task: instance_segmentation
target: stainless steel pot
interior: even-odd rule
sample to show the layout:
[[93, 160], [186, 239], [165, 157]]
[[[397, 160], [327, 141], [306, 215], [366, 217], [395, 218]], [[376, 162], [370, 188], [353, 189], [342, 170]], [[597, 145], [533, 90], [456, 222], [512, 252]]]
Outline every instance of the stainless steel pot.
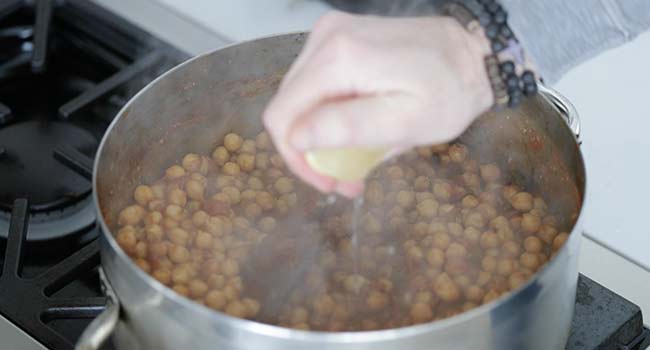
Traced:
[[585, 195], [585, 169], [577, 140], [578, 122], [574, 108], [561, 96], [545, 88], [518, 110], [482, 116], [461, 139], [485, 159], [492, 157], [507, 165], [524, 181], [546, 194], [568, 218], [565, 223], [574, 228], [567, 243], [548, 264], [520, 289], [498, 300], [465, 313], [440, 321], [399, 329], [352, 333], [324, 333], [293, 330], [230, 317], [206, 308], [178, 295], [140, 270], [120, 248], [111, 233], [119, 209], [125, 206], [137, 182], [152, 180], [152, 169], [162, 169], [188, 152], [208, 151], [215, 141], [231, 130], [249, 136], [260, 130], [259, 115], [304, 42], [306, 34], [291, 34], [266, 38], [234, 45], [191, 59], [162, 76], [143, 90], [128, 103], [113, 122], [101, 143], [94, 169], [94, 198], [103, 232], [101, 256], [105, 282], [112, 302], [106, 312], [91, 325], [78, 344], [79, 349], [93, 349], [117, 326], [115, 341], [123, 349], [309, 349], [314, 350], [335, 349], [485, 349], [490, 350], [563, 349], [568, 337], [576, 293], [578, 254], [581, 238], [579, 215]]

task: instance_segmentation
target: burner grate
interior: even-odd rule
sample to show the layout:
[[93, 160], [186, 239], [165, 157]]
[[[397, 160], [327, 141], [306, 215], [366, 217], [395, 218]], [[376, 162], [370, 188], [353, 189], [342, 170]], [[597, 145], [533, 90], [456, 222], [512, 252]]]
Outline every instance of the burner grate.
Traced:
[[61, 319], [90, 319], [95, 317], [103, 310], [106, 301], [104, 297], [88, 297], [56, 298], [53, 294], [83, 274], [97, 267], [99, 263], [99, 244], [96, 239], [65, 259], [34, 278], [22, 278], [24, 250], [29, 221], [29, 205], [27, 199], [17, 199], [14, 203], [6, 246], [3, 266], [0, 278], [0, 313], [47, 347], [53, 349], [74, 349], [72, 342], [46, 324], [51, 321]]

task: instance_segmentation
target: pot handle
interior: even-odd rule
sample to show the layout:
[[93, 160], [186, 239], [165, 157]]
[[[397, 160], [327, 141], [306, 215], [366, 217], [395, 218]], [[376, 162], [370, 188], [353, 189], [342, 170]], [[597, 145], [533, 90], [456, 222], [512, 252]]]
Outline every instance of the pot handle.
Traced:
[[94, 319], [84, 331], [78, 341], [75, 347], [75, 350], [99, 350], [101, 346], [114, 330], [117, 324], [119, 318], [120, 310], [119, 302], [112, 288], [108, 282], [102, 268], [99, 269], [100, 278], [104, 292], [108, 298], [105, 310]]
[[540, 92], [556, 107], [576, 137], [578, 144], [582, 143], [580, 138], [581, 132], [581, 123], [575, 106], [566, 98], [553, 89], [549, 88], [542, 84], [538, 84]]

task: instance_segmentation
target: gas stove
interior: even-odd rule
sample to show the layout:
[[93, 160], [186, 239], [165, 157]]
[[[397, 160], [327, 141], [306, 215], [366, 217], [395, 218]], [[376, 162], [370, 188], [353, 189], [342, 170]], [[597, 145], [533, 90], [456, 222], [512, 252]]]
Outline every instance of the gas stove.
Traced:
[[[185, 59], [187, 55], [107, 10], [85, 0], [0, 0], [0, 341], [3, 349], [71, 349], [83, 330], [105, 305], [98, 277], [99, 258], [98, 229], [95, 223], [95, 210], [90, 200], [92, 161], [100, 139], [111, 120], [131, 96], [155, 77]], [[643, 327], [641, 312], [637, 306], [581, 275], [571, 338], [566, 349], [594, 349], [641, 350], [650, 343], [650, 336]]]

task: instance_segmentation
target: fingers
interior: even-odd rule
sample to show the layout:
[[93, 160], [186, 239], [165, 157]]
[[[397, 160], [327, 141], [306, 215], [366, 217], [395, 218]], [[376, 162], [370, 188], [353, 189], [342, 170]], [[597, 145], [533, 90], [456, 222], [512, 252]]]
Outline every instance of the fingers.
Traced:
[[402, 145], [412, 144], [413, 126], [420, 114], [421, 103], [417, 98], [402, 94], [395, 94], [355, 97], [319, 105], [306, 116], [296, 121], [290, 132], [291, 145], [299, 150], [363, 146], [372, 147]]

